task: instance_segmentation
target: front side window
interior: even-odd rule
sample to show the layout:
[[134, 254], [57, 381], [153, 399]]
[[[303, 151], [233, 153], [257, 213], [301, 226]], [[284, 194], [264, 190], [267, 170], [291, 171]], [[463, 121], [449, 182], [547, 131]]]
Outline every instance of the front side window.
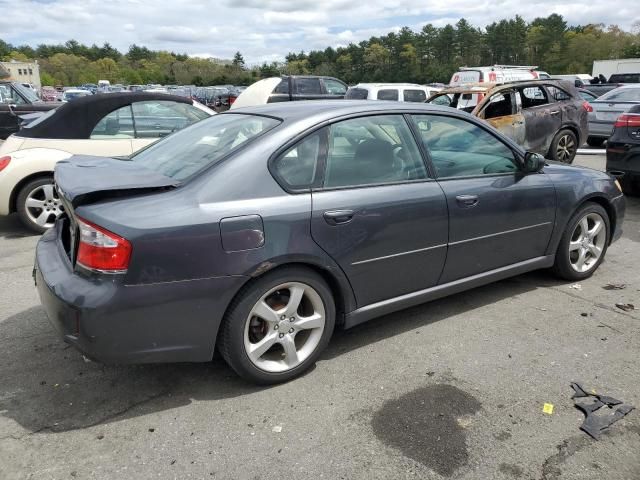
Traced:
[[289, 94], [289, 78], [285, 78], [280, 81], [280, 82], [275, 88], [273, 92], [273, 93], [280, 94]]
[[177, 132], [169, 138], [160, 140], [131, 157], [131, 161], [136, 162], [149, 169], [178, 180], [183, 180], [208, 167], [218, 162], [228, 155], [280, 124], [280, 120], [254, 115], [226, 114], [217, 115]]
[[324, 186], [328, 188], [392, 183], [424, 179], [428, 177], [424, 163], [410, 130], [403, 117], [399, 115], [379, 115], [346, 120], [333, 124], [329, 127], [327, 156]]
[[135, 137], [134, 127], [131, 106], [127, 105], [111, 112], [101, 119], [90, 134], [90, 139], [131, 139]]
[[331, 79], [324, 79], [325, 88], [328, 94], [335, 95], [345, 95], [347, 89], [345, 85], [335, 80]]
[[382, 89], [384, 90], [379, 90], [377, 94], [377, 100], [397, 101], [399, 97], [398, 94], [398, 90], [396, 89]]
[[136, 138], [159, 138], [184, 128], [196, 122], [209, 117], [207, 113], [189, 104], [170, 101], [143, 101], [132, 103], [133, 116], [135, 121], [135, 134]]
[[421, 102], [419, 103], [425, 102], [427, 97], [425, 91], [412, 89], [413, 90], [404, 90], [404, 101], [409, 102]]
[[0, 84], [0, 97], [3, 103], [12, 103], [18, 105], [26, 103], [23, 97], [16, 92], [11, 86], [11, 84]]
[[417, 126], [424, 144], [428, 150], [433, 164], [439, 177], [462, 177], [492, 174], [515, 173], [518, 169], [514, 154], [510, 148], [489, 132], [471, 122], [457, 118], [434, 115], [414, 115], [413, 118]]
[[320, 147], [325, 129], [323, 129], [310, 135], [285, 152], [276, 159], [273, 165], [276, 176], [293, 189], [309, 188], [315, 184], [317, 180], [318, 174], [317, 170]]
[[512, 115], [516, 112], [515, 107], [516, 103], [514, 97], [515, 92], [511, 91], [502, 91], [492, 95], [483, 110], [483, 118], [488, 119]]

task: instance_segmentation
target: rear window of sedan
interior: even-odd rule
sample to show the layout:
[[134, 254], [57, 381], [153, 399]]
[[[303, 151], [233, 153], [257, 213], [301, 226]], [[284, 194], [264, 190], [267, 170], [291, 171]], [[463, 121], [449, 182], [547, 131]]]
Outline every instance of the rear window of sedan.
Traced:
[[130, 159], [143, 165], [144, 167], [180, 181], [185, 180], [200, 171], [218, 162], [225, 157], [280, 124], [280, 120], [263, 116], [239, 114], [221, 114], [199, 122], [190, 127], [175, 133], [168, 137], [133, 155]]

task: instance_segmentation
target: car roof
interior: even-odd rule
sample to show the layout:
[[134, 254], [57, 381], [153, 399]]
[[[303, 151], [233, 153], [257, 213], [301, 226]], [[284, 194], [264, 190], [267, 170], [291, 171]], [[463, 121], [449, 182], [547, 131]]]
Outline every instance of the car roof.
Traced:
[[223, 115], [240, 113], [261, 115], [274, 117], [289, 122], [294, 122], [300, 120], [322, 121], [328, 119], [359, 113], [378, 113], [403, 111], [434, 112], [455, 112], [455, 110], [445, 106], [440, 106], [423, 103], [403, 102], [374, 102], [366, 100], [344, 100], [317, 100], [269, 103], [264, 105], [242, 107], [223, 113]]
[[511, 88], [516, 86], [519, 87], [536, 86], [542, 84], [548, 84], [561, 86], [564, 88], [575, 87], [570, 81], [559, 79], [534, 79], [530, 80], [517, 80], [505, 82], [494, 82], [468, 83], [452, 87], [446, 87], [438, 93], [480, 93]]
[[72, 139], [87, 139], [99, 121], [106, 115], [133, 102], [160, 100], [191, 104], [193, 100], [189, 98], [161, 93], [135, 92], [121, 92], [115, 93], [89, 95], [80, 97], [57, 108], [54, 114], [29, 128], [24, 128], [17, 133], [18, 137], [33, 138]]
[[419, 84], [411, 83], [360, 83], [350, 88], [373, 87], [410, 87], [429, 88]]

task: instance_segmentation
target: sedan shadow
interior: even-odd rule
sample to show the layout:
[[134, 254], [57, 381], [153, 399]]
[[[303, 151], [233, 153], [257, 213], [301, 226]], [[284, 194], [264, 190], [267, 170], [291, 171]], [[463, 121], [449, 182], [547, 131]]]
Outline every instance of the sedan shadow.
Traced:
[[26, 228], [21, 222], [17, 214], [12, 214], [8, 216], [0, 216], [0, 238], [10, 239], [27, 237], [39, 235], [39, 234], [33, 232]]
[[[242, 380], [218, 357], [212, 363], [194, 364], [168, 364], [125, 366], [111, 366], [85, 361], [79, 353], [61, 341], [49, 324], [42, 308], [34, 307], [17, 314], [0, 323], [0, 378], [4, 379], [0, 386], [0, 414], [12, 419], [30, 432], [63, 432], [171, 409], [190, 404], [193, 399], [201, 401], [238, 397], [260, 391], [269, 387], [256, 387]], [[337, 357], [344, 353], [403, 333], [513, 296], [523, 294], [549, 282], [550, 276], [545, 273], [533, 273], [480, 288], [382, 317], [347, 331], [338, 330], [320, 361]]]

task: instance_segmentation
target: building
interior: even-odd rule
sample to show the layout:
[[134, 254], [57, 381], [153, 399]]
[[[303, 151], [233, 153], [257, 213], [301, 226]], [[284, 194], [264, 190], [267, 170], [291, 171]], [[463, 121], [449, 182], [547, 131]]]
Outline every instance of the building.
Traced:
[[39, 66], [37, 61], [27, 62], [12, 60], [8, 62], [0, 62], [0, 66], [9, 73], [9, 78], [14, 81], [21, 83], [27, 83], [32, 84], [39, 92], [41, 88]]

